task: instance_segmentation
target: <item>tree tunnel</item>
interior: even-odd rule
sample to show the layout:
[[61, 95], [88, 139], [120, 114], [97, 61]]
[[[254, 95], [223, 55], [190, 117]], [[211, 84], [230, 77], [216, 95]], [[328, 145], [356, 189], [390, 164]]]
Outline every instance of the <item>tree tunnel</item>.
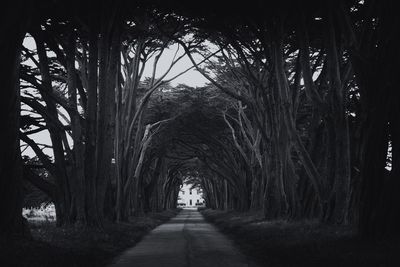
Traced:
[[[262, 208], [258, 199], [255, 203], [251, 203], [252, 179], [246, 172], [250, 166], [245, 165], [241, 156], [233, 144], [233, 133], [225, 122], [224, 117], [227, 113], [227, 108], [234, 103], [217, 89], [211, 86], [200, 88], [193, 88], [183, 86], [172, 93], [162, 92], [163, 99], [156, 101], [155, 106], [150, 105], [152, 110], [161, 110], [165, 113], [169, 110], [174, 112], [167, 117], [174, 118], [165, 123], [165, 130], [161, 130], [155, 137], [161, 143], [167, 144], [163, 149], [163, 156], [173, 167], [177, 166], [176, 172], [180, 174], [181, 178], [189, 176], [192, 183], [202, 188], [207, 205], [212, 208], [236, 209], [243, 211], [251, 208]], [[174, 103], [167, 108], [165, 108], [167, 102]]]
[[[217, 209], [260, 210], [266, 219], [299, 220], [313, 218], [325, 223], [355, 225], [362, 235], [379, 237], [400, 234], [399, 166], [398, 77], [394, 65], [399, 59], [398, 41], [399, 23], [394, 1], [307, 1], [249, 1], [235, 5], [228, 1], [203, 1], [195, 9], [185, 2], [145, 1], [102, 1], [93, 5], [67, 1], [29, 1], [15, 0], [13, 5], [7, 5], [0, 23], [1, 34], [0, 51], [2, 60], [0, 106], [5, 118], [1, 143], [0, 174], [0, 206], [6, 216], [0, 222], [0, 235], [7, 237], [27, 233], [21, 213], [23, 183], [28, 182], [43, 191], [56, 205], [58, 225], [80, 224], [101, 228], [105, 221], [125, 221], [142, 213], [175, 207], [182, 179], [189, 175], [203, 188], [208, 207]], [[209, 82], [203, 86], [172, 85], [173, 81], [192, 69], [198, 71]], [[33, 136], [44, 131], [51, 142], [45, 144], [37, 141]], [[177, 72], [171, 71], [184, 59], [191, 63], [188, 68]], [[168, 61], [163, 62], [163, 54], [170, 48], [175, 49]], [[21, 156], [28, 147], [33, 153], [32, 157]], [[26, 47], [25, 38], [30, 38], [35, 45]]]

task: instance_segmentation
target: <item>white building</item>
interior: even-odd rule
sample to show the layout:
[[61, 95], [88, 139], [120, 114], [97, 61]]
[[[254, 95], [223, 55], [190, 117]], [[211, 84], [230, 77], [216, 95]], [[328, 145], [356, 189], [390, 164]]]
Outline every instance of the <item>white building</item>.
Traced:
[[178, 206], [194, 207], [202, 205], [204, 203], [204, 199], [203, 199], [201, 190], [195, 188], [191, 190], [192, 185], [190, 184], [185, 184], [185, 182], [182, 186], [180, 191], [178, 195]]

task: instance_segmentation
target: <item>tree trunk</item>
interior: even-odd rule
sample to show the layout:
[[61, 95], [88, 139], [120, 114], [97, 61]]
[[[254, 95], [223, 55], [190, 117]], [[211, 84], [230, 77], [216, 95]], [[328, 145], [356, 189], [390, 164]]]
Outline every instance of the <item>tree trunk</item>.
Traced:
[[[115, 111], [115, 97], [116, 83], [118, 75], [117, 71], [118, 69], [120, 49], [120, 31], [116, 25], [111, 33], [107, 31], [108, 24], [103, 25], [102, 35], [100, 40], [101, 46], [99, 47], [100, 55], [99, 78], [99, 108], [98, 117], [97, 142], [98, 164], [97, 162], [98, 170], [96, 184], [97, 210], [100, 221], [104, 216], [104, 206], [105, 196], [112, 173], [112, 163], [114, 143]], [[111, 39], [111, 43], [107, 42], [109, 37]]]
[[[49, 64], [42, 31], [40, 27], [38, 27], [37, 31], [32, 34], [35, 39], [39, 60], [43, 87], [40, 92], [42, 97], [46, 104], [46, 111], [50, 116], [45, 117], [46, 123], [52, 144], [54, 156], [55, 175], [53, 175], [56, 180], [57, 196], [56, 202], [57, 225], [62, 225], [66, 223], [71, 223], [73, 219], [71, 214], [72, 208], [72, 198], [70, 190], [70, 182], [68, 178], [70, 174], [67, 169], [67, 161], [64, 154], [63, 140], [62, 133], [57, 124], [58, 122], [58, 114], [57, 107], [51, 96], [53, 92], [51, 76], [50, 75]], [[67, 155], [71, 160], [72, 156], [67, 151]]]
[[97, 212], [96, 191], [97, 161], [96, 139], [97, 111], [97, 103], [98, 99], [97, 95], [98, 63], [98, 30], [95, 16], [91, 16], [90, 19], [89, 46], [88, 78], [87, 99], [87, 109], [85, 113], [86, 117], [85, 156], [85, 174], [86, 190], [87, 216], [87, 223], [90, 225], [99, 226], [98, 223], [99, 220]]
[[71, 26], [66, 49], [67, 72], [68, 90], [71, 121], [71, 127], [73, 143], [73, 162], [70, 162], [73, 164], [71, 182], [74, 188], [73, 193], [75, 197], [75, 205], [77, 214], [76, 221], [78, 223], [85, 224], [86, 222], [85, 184], [84, 153], [85, 150], [83, 140], [83, 134], [80, 115], [78, 111], [77, 102], [77, 78], [75, 66], [76, 40], [74, 30]]
[[331, 16], [329, 16], [328, 31], [328, 66], [331, 89], [331, 104], [333, 120], [333, 128], [335, 139], [335, 150], [334, 157], [331, 159], [335, 161], [333, 172], [335, 173], [333, 186], [334, 204], [333, 214], [331, 221], [337, 224], [347, 223], [347, 218], [349, 201], [350, 185], [350, 160], [348, 123], [345, 102], [346, 104], [347, 95], [346, 88], [341, 79], [340, 72], [340, 67], [338, 49], [336, 45], [337, 41], [334, 25]]
[[0, 208], [2, 212], [2, 218], [0, 221], [0, 240], [4, 241], [11, 237], [16, 236], [29, 237], [29, 231], [22, 216], [22, 166], [18, 135], [19, 131], [20, 102], [19, 93], [19, 73], [20, 51], [27, 21], [27, 15], [23, 6], [23, 1], [17, 1], [12, 5], [6, 5], [6, 9], [2, 11], [2, 17], [0, 21], [0, 32], [2, 37], [0, 40], [0, 50], [3, 68], [0, 72], [0, 76], [2, 91], [0, 102], [1, 113], [5, 118], [3, 122], [0, 152]]

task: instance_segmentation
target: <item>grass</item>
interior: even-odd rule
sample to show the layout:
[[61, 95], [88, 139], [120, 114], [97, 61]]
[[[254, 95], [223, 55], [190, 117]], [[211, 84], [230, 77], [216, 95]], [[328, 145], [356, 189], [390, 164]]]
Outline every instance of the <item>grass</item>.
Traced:
[[223, 232], [232, 238], [245, 255], [255, 260], [262, 266], [341, 266], [400, 266], [400, 242], [394, 241], [387, 241], [373, 242], [362, 239], [357, 236], [352, 228], [348, 227], [328, 225], [322, 225], [314, 221], [290, 222], [281, 220], [271, 221], [264, 221], [260, 213], [254, 212], [243, 213], [208, 210], [203, 210], [202, 213], [208, 221], [212, 222]]
[[128, 223], [112, 223], [106, 224], [102, 230], [98, 230], [79, 227], [56, 227], [54, 222], [44, 222], [30, 223], [30, 227], [33, 238], [33, 240], [18, 241], [13, 244], [0, 244], [0, 266], [4, 267], [13, 266], [23, 267], [24, 266], [38, 266], [42, 267], [53, 266], [61, 267], [96, 266], [105, 266], [112, 262], [115, 257], [126, 249], [135, 245], [145, 235], [152, 229], [168, 220], [176, 215], [178, 211], [166, 211], [159, 213], [152, 213], [142, 217], [138, 217]]

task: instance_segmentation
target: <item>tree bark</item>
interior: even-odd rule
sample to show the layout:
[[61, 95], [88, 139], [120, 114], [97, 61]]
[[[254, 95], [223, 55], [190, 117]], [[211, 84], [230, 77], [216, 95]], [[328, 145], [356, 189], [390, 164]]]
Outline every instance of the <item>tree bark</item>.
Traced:
[[[98, 156], [97, 161], [98, 169], [96, 183], [97, 210], [100, 220], [104, 219], [105, 210], [104, 209], [105, 196], [112, 174], [112, 161], [114, 150], [115, 104], [115, 99], [116, 83], [118, 75], [117, 71], [120, 57], [120, 34], [119, 23], [112, 21], [104, 24], [101, 34], [99, 50], [99, 58], [100, 62], [99, 69], [99, 103], [97, 137], [96, 147]], [[112, 28], [112, 32], [108, 32], [109, 23], [116, 23]]]
[[85, 176], [86, 188], [87, 218], [87, 223], [90, 225], [99, 226], [98, 223], [99, 220], [97, 212], [96, 189], [97, 165], [96, 133], [98, 102], [97, 90], [98, 80], [98, 28], [95, 16], [93, 14], [90, 18], [89, 41], [88, 77], [87, 100], [87, 108], [85, 113], [86, 125], [85, 148]]
[[71, 125], [73, 144], [73, 155], [74, 155], [72, 163], [73, 164], [71, 182], [74, 188], [73, 193], [75, 201], [76, 212], [77, 212], [76, 222], [80, 224], [86, 224], [85, 184], [84, 153], [85, 149], [83, 141], [83, 134], [80, 115], [78, 111], [77, 88], [77, 78], [75, 66], [76, 40], [74, 30], [71, 26], [70, 32], [68, 34], [68, 38], [66, 50], [67, 76], [69, 101], [71, 121]]

